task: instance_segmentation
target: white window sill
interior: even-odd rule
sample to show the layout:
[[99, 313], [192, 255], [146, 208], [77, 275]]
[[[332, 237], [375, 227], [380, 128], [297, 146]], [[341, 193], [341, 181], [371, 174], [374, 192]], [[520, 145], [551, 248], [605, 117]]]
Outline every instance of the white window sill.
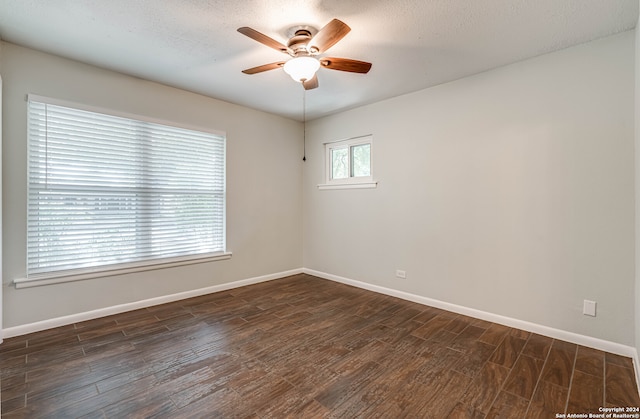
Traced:
[[15, 279], [13, 283], [16, 289], [34, 287], [89, 279], [110, 276], [120, 275], [138, 272], [155, 270], [209, 262], [229, 259], [233, 256], [231, 252], [223, 252], [214, 254], [177, 258], [171, 260], [144, 262], [133, 264], [127, 264], [115, 266], [111, 268], [102, 267], [97, 270], [79, 270], [72, 273], [43, 274], [30, 278], [23, 278]]
[[376, 180], [371, 182], [346, 183], [325, 184], [321, 184], [317, 185], [319, 190], [342, 189], [365, 189], [376, 188], [378, 183]]

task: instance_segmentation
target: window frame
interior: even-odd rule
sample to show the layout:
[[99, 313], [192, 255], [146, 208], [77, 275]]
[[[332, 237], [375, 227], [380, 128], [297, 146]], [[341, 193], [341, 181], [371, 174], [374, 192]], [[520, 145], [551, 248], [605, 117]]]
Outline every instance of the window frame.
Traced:
[[[318, 185], [318, 189], [347, 189], [376, 188], [378, 183], [374, 178], [374, 154], [373, 135], [372, 134], [341, 140], [324, 143], [325, 174], [324, 179], [325, 183]], [[369, 176], [353, 176], [353, 169], [352, 165], [353, 155], [353, 148], [359, 146], [368, 144], [370, 147], [370, 159]], [[347, 172], [349, 176], [345, 178], [333, 179], [332, 154], [333, 150], [344, 149], [345, 147], [348, 151], [347, 156]]]
[[[228, 259], [233, 255], [226, 248], [226, 133], [220, 131], [186, 125], [144, 116], [95, 107], [36, 95], [30, 94], [27, 97], [27, 102], [36, 102], [96, 113], [108, 116], [131, 119], [143, 122], [208, 134], [214, 136], [219, 137], [218, 141], [222, 141], [222, 215], [222, 250], [204, 253], [192, 253], [171, 257], [154, 257], [121, 263], [111, 264], [102, 264], [91, 267], [52, 271], [34, 274], [13, 280], [16, 288], [21, 288], [100, 277], [172, 267]], [[31, 120], [27, 116], [27, 124]]]

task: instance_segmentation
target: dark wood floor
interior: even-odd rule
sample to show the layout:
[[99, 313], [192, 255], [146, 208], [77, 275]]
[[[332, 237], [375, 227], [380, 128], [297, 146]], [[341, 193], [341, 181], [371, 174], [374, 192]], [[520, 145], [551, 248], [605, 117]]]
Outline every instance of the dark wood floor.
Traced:
[[304, 275], [296, 276], [90, 321], [6, 340], [0, 347], [2, 417], [73, 417], [274, 417], [384, 417], [555, 418], [557, 413], [585, 413], [612, 406], [633, 407], [640, 406], [631, 359]]

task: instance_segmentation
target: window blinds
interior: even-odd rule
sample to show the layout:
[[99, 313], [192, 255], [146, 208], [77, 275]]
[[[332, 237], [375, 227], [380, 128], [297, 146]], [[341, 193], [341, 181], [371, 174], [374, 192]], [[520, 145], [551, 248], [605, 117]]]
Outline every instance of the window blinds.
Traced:
[[225, 251], [225, 138], [219, 135], [93, 112], [34, 100], [30, 97], [28, 108], [28, 203], [27, 226], [27, 278], [50, 277], [116, 267], [210, 255]]

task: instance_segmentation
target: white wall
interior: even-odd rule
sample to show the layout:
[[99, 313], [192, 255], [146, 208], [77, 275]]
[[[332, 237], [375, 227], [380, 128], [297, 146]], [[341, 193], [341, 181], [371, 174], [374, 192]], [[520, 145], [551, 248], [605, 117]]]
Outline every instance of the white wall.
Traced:
[[[635, 217], [635, 331], [635, 349], [640, 351], [640, 111], [639, 113], [640, 105], [640, 16], [636, 24], [635, 37], [635, 106], [634, 110], [635, 122]], [[640, 373], [640, 369], [636, 364], [636, 374]], [[637, 377], [638, 382], [640, 383], [640, 377]]]
[[[2, 273], [3, 259], [2, 249], [3, 245], [2, 236], [2, 178], [3, 180], [2, 171], [2, 104], [2, 77], [0, 73], [0, 344], [3, 340], [2, 317], [2, 285], [3, 277]], [[0, 60], [2, 56], [2, 44], [0, 41]]]
[[[632, 31], [500, 68], [436, 87], [313, 121], [307, 125], [307, 160], [304, 172], [304, 267], [310, 269], [626, 345], [635, 346], [634, 325], [634, 35]], [[323, 142], [363, 135], [374, 135], [374, 177], [381, 182], [376, 190], [317, 190], [323, 178]], [[598, 302], [598, 315], [594, 318], [582, 315], [583, 298]], [[395, 269], [407, 270], [406, 280], [395, 279]]]
[[[294, 121], [187, 92], [34, 51], [3, 42], [0, 60], [0, 72], [4, 81], [4, 146], [3, 153], [4, 175], [4, 268], [4, 328], [125, 303], [281, 272], [302, 267], [302, 193], [301, 189], [302, 125]], [[133, 274], [18, 290], [9, 285], [12, 280], [25, 276], [26, 138], [26, 107], [25, 95], [31, 93], [227, 132], [227, 245], [233, 256], [231, 260]]]

